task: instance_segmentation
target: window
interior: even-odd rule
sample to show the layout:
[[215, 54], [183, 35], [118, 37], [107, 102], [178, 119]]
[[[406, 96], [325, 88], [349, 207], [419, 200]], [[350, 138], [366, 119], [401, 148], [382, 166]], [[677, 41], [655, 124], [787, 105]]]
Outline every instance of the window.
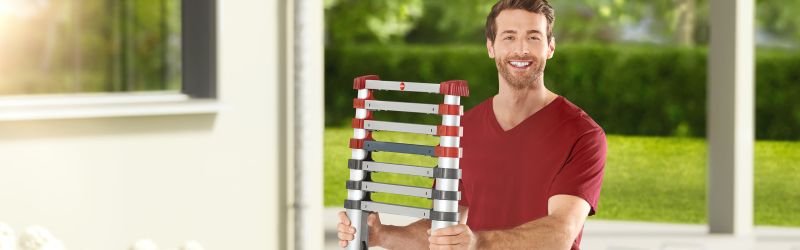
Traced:
[[155, 91], [183, 93], [193, 97], [215, 98], [215, 1], [209, 0], [195, 1], [163, 0], [0, 0], [0, 96], [18, 95], [61, 94], [108, 92], [114, 93]]

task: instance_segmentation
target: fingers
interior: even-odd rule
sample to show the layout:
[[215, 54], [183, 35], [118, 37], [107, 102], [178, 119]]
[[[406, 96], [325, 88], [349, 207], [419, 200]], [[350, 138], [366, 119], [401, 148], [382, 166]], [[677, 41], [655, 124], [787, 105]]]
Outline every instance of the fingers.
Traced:
[[344, 248], [345, 247], [347, 246], [348, 242], [349, 241], [341, 240], [339, 242], [340, 247]]
[[368, 227], [369, 226], [375, 226], [376, 224], [380, 224], [380, 220], [377, 213], [369, 213], [367, 220]]
[[345, 211], [340, 211], [338, 214], [339, 218], [341, 223], [345, 225], [350, 225], [351, 223]]
[[345, 233], [343, 232], [339, 232], [338, 235], [339, 240], [342, 240], [349, 241], [354, 239], [354, 234]]
[[435, 230], [432, 235], [439, 236], [453, 235], [457, 235], [461, 234], [466, 231], [466, 225], [460, 224], [457, 225]]
[[350, 226], [346, 225], [340, 223], [340, 224], [337, 225], [337, 228], [338, 232], [354, 234], [355, 232], [355, 228]]

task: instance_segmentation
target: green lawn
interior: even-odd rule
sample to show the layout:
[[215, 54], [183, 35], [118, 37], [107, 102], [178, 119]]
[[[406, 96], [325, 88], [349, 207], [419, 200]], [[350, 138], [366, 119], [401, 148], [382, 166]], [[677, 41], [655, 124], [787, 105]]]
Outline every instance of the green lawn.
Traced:
[[[707, 152], [704, 139], [685, 138], [625, 136], [609, 135], [606, 171], [598, 213], [594, 218], [603, 219], [670, 222], [681, 223], [705, 223], [705, 192]], [[755, 224], [764, 225], [800, 226], [800, 191], [800, 142], [757, 141], [755, 148]], [[341, 206], [346, 197], [345, 182], [348, 177], [347, 160], [351, 155], [346, 143], [352, 134], [352, 128], [325, 128], [325, 206]], [[375, 138], [382, 141], [412, 142], [416, 144], [436, 145], [436, 137], [398, 133], [380, 132], [375, 134]], [[431, 166], [437, 164], [433, 158], [389, 153], [375, 154], [375, 159], [379, 161]], [[417, 178], [380, 173], [372, 176], [375, 181], [420, 186], [430, 186], [432, 182], [426, 178]], [[385, 194], [376, 194], [372, 197], [377, 201], [391, 199], [393, 203], [429, 207], [430, 200]]]

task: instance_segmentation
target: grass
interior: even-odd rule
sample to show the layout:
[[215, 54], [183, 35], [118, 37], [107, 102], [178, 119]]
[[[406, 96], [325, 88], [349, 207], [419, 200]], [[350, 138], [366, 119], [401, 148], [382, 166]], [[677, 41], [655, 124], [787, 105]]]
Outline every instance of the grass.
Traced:
[[[706, 176], [707, 152], [705, 140], [696, 138], [652, 137], [609, 135], [606, 171], [596, 219], [646, 221], [680, 223], [706, 223]], [[757, 141], [755, 147], [755, 223], [759, 225], [800, 226], [800, 191], [800, 142]], [[351, 153], [346, 143], [353, 133], [351, 128], [325, 128], [325, 206], [341, 207], [346, 195], [344, 184], [348, 177], [346, 163]], [[375, 134], [375, 138], [382, 141], [399, 141], [430, 145], [437, 144], [436, 137], [398, 133], [380, 132]], [[428, 166], [435, 166], [434, 158], [386, 153], [375, 154], [375, 160], [389, 162]], [[420, 186], [429, 186], [433, 183], [428, 178], [416, 178], [382, 173], [372, 175], [375, 181]], [[390, 200], [394, 203], [424, 207], [430, 207], [430, 200], [387, 194], [374, 194], [373, 199], [380, 201]]]

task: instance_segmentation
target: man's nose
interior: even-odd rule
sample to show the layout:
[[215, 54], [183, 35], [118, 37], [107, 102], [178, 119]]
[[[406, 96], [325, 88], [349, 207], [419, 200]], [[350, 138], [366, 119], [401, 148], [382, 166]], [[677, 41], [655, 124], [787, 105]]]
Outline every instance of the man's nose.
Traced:
[[528, 55], [530, 52], [530, 46], [526, 40], [527, 39], [519, 39], [518, 45], [514, 47], [517, 47], [516, 52], [520, 55]]

